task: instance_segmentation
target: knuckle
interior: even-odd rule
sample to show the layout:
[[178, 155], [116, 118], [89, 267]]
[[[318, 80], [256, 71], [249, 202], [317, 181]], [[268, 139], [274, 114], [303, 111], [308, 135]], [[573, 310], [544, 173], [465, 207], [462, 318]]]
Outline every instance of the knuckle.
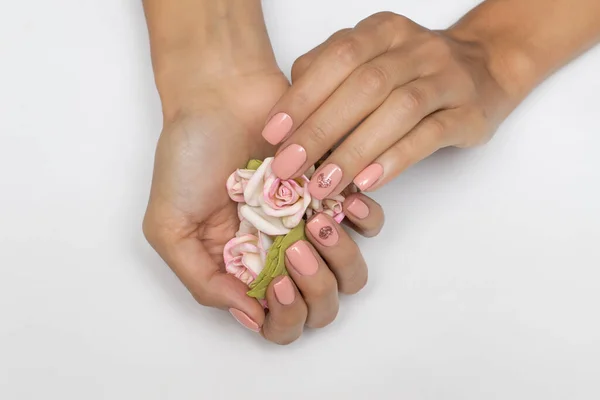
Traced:
[[466, 119], [470, 121], [469, 126], [471, 127], [468, 132], [464, 132], [460, 138], [457, 147], [467, 148], [470, 147], [474, 147], [482, 145], [490, 141], [494, 134], [498, 126], [492, 123], [491, 123], [484, 108], [477, 107], [469, 112]]
[[367, 153], [367, 144], [363, 142], [362, 143], [358, 143], [354, 144], [350, 147], [350, 153], [349, 160], [350, 165], [352, 165], [365, 159], [365, 157]]
[[384, 12], [385, 16], [381, 21], [382, 27], [387, 28], [392, 32], [401, 32], [405, 31], [415, 24], [410, 18], [403, 15], [397, 14], [390, 12]]
[[339, 304], [336, 304], [336, 306], [326, 313], [322, 314], [317, 317], [311, 318], [310, 314], [306, 324], [310, 328], [316, 329], [320, 329], [325, 327], [331, 324], [336, 318], [338, 314], [339, 310]]
[[345, 267], [339, 269], [337, 273], [339, 291], [344, 294], [354, 294], [358, 292], [366, 285], [368, 272], [366, 264], [356, 244], [353, 249], [349, 249], [346, 256], [347, 263], [346, 263]]
[[302, 298], [297, 294], [294, 302], [290, 305], [285, 306], [277, 311], [273, 312], [270, 326], [272, 330], [280, 334], [286, 333], [296, 329], [297, 326], [302, 326], [308, 314], [308, 307]]
[[448, 123], [445, 119], [440, 117], [436, 115], [434, 115], [429, 118], [428, 125], [427, 130], [428, 128], [428, 133], [431, 139], [437, 142], [444, 142], [444, 140], [448, 131]]
[[270, 341], [278, 345], [285, 346], [289, 345], [296, 341], [300, 336], [301, 335], [287, 336], [281, 336], [275, 335], [269, 336], [265, 335], [265, 338]]
[[357, 268], [353, 270], [351, 274], [340, 282], [340, 292], [347, 295], [352, 295], [357, 293], [365, 287], [367, 283], [368, 279], [368, 272], [365, 266], [363, 274], [363, 268]]
[[308, 136], [309, 140], [315, 144], [320, 145], [328, 142], [328, 130], [326, 126], [323, 126], [327, 124], [323, 122], [316, 122], [314, 121], [309, 123], [307, 128]]
[[342, 37], [352, 30], [351, 28], [346, 28], [339, 30], [332, 34], [329, 39], [331, 40], [335, 40], [340, 38]]
[[263, 334], [266, 339], [276, 344], [285, 345], [292, 343], [300, 337], [302, 333], [302, 327], [306, 319], [307, 313], [306, 305], [302, 305], [302, 307], [295, 310], [287, 310], [279, 312], [276, 316], [272, 315], [271, 319], [267, 325], [266, 324], [263, 330]]
[[[419, 49], [417, 51], [422, 61], [423, 73], [427, 75], [434, 74], [443, 70], [449, 70], [456, 71], [457, 59], [455, 58], [453, 48], [450, 42], [438, 34], [430, 34], [421, 44]], [[455, 81], [458, 78], [454, 77]]]
[[415, 113], [422, 109], [426, 102], [426, 95], [423, 90], [416, 86], [408, 86], [402, 90], [398, 100], [398, 118], [404, 119], [406, 114]]
[[378, 25], [383, 24], [392, 24], [396, 25], [396, 24], [405, 22], [407, 18], [403, 16], [390, 11], [382, 11], [374, 14], [369, 18]]
[[380, 223], [380, 224], [368, 230], [364, 231], [364, 236], [368, 238], [371, 238], [377, 236], [381, 231], [383, 227], [383, 223]]
[[452, 54], [452, 49], [448, 41], [437, 34], [433, 34], [425, 41], [424, 46], [428, 53], [435, 55], [439, 59], [449, 59]]
[[311, 59], [306, 55], [304, 55], [295, 60], [295, 61], [292, 66], [291, 72], [292, 80], [297, 80], [308, 68], [311, 63]]
[[313, 303], [328, 297], [337, 292], [337, 283], [334, 277], [333, 276], [323, 279], [315, 280], [310, 288], [310, 297]]
[[290, 103], [295, 105], [298, 109], [304, 109], [309, 102], [309, 100], [310, 96], [304, 91], [298, 90], [296, 90], [291, 98], [291, 99]]
[[208, 291], [203, 288], [196, 288], [198, 289], [194, 289], [191, 293], [196, 302], [202, 306], [211, 307], [215, 305], [215, 302], [213, 297]]
[[381, 93], [387, 86], [389, 79], [387, 72], [379, 66], [370, 64], [363, 67], [359, 72], [357, 78], [360, 86], [365, 94], [374, 94]]
[[360, 43], [356, 36], [351, 34], [349, 34], [336, 41], [331, 45], [331, 51], [336, 59], [345, 64], [355, 64], [359, 58], [360, 50]]

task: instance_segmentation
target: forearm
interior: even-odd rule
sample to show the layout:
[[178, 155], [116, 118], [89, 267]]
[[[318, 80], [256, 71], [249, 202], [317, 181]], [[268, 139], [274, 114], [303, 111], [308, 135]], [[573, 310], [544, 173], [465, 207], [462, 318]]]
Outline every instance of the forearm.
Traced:
[[180, 102], [182, 97], [194, 86], [218, 81], [219, 77], [250, 74], [276, 65], [264, 22], [260, 0], [143, 0], [149, 33], [153, 66], [157, 85], [163, 102]]
[[600, 41], [600, 1], [596, 0], [488, 0], [477, 7], [450, 29], [457, 37], [482, 43], [489, 50], [491, 71], [515, 97], [522, 98], [550, 74]]

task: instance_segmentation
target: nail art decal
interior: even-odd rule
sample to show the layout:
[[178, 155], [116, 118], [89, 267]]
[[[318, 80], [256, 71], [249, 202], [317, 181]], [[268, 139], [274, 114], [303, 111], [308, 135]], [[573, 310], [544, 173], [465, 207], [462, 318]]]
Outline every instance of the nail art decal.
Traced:
[[319, 232], [319, 237], [324, 240], [330, 237], [333, 233], [333, 228], [330, 226], [326, 226], [322, 228], [321, 228]]
[[318, 176], [317, 181], [319, 189], [320, 188], [326, 188], [330, 187], [332, 183], [332, 179], [330, 178], [326, 178], [324, 173], [320, 173]]
[[311, 234], [317, 241], [321, 245], [326, 247], [330, 247], [336, 245], [339, 240], [339, 235], [335, 227], [331, 223], [328, 218], [326, 214], [319, 213], [313, 217], [307, 222], [307, 226], [308, 230]]
[[340, 167], [334, 164], [330, 163], [323, 167], [320, 171], [314, 174], [309, 184], [309, 191], [312, 196], [319, 200], [323, 200], [329, 196], [342, 179], [343, 173]]

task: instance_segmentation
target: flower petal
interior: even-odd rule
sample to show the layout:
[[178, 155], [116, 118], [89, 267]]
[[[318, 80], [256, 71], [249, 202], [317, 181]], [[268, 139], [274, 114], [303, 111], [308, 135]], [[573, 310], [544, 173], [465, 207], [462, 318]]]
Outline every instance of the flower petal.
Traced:
[[342, 222], [345, 217], [345, 214], [342, 212], [341, 212], [335, 216], [334, 219], [338, 224]]
[[243, 236], [249, 234], [255, 235], [259, 232], [258, 231], [250, 222], [245, 219], [243, 219], [240, 223], [239, 229], [237, 233], [236, 234], [237, 237]]
[[226, 182], [226, 185], [229, 196], [233, 201], [240, 202], [244, 201], [244, 197], [240, 189], [241, 189], [240, 183], [238, 178], [237, 171], [229, 176]]
[[266, 215], [273, 217], [284, 217], [296, 214], [299, 211], [304, 209], [303, 203], [299, 201], [294, 204], [284, 208], [278, 209], [271, 208], [270, 206], [263, 201], [261, 201], [261, 208]]
[[265, 214], [261, 207], [252, 207], [246, 204], [240, 208], [240, 212], [244, 218], [260, 231], [268, 235], [272, 236], [285, 235], [291, 231], [283, 225], [280, 219]]
[[244, 191], [244, 198], [247, 204], [251, 206], [255, 207], [259, 206], [258, 200], [262, 195], [263, 187], [264, 183], [263, 180], [266, 173], [271, 163], [272, 159], [266, 159], [256, 171], [248, 182]]
[[242, 262], [244, 266], [256, 276], [258, 276], [264, 267], [265, 265], [261, 258], [258, 254], [251, 253], [247, 253], [242, 256]]

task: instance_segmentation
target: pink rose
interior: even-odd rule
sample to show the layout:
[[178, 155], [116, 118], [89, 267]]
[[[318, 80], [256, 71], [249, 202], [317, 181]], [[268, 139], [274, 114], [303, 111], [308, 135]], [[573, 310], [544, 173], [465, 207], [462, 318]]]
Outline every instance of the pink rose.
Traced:
[[243, 227], [243, 221], [237, 236], [232, 239], [225, 245], [223, 253], [226, 271], [248, 285], [253, 282], [265, 266], [266, 256], [273, 242], [271, 238], [261, 232], [254, 230], [254, 233], [245, 233], [241, 230], [246, 230], [247, 226]]
[[341, 195], [338, 195], [331, 198], [327, 198], [320, 201], [313, 198], [313, 199], [309, 208], [307, 211], [307, 217], [310, 218], [314, 214], [321, 212], [330, 216], [337, 222], [339, 223], [345, 218], [342, 205], [345, 199], [345, 197]]
[[249, 180], [255, 172], [254, 170], [244, 169], [239, 169], [232, 173], [229, 177], [226, 183], [227, 190], [229, 195], [231, 199], [239, 203], [244, 201], [244, 197], [243, 193]]
[[308, 188], [309, 179], [305, 176], [297, 179], [281, 180], [272, 172], [271, 165], [273, 158], [271, 157], [264, 160], [261, 166], [254, 173], [246, 183], [242, 183], [245, 187], [243, 192], [245, 204], [240, 205], [239, 212], [241, 218], [246, 220], [260, 231], [272, 236], [283, 235], [288, 233], [299, 224], [311, 202], [311, 198]]

